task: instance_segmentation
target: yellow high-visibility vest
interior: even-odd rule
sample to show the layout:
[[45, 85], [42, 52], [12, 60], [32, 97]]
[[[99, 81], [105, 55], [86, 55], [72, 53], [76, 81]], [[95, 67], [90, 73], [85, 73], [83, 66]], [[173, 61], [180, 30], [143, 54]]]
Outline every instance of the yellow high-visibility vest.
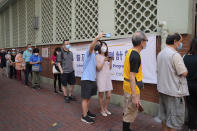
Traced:
[[[132, 52], [134, 49], [129, 49], [125, 57], [124, 66], [123, 75], [124, 79], [128, 79], [126, 80], [124, 80], [123, 83], [123, 89], [126, 93], [131, 94], [132, 94], [131, 90], [131, 86], [129, 81], [128, 81], [130, 78], [130, 56]], [[136, 73], [136, 79], [139, 83], [140, 80], [141, 82], [143, 78], [142, 67], [142, 60], [139, 68], [138, 73]], [[136, 94], [140, 94], [140, 91], [138, 86], [136, 84]], [[140, 58], [141, 60], [141, 55]]]

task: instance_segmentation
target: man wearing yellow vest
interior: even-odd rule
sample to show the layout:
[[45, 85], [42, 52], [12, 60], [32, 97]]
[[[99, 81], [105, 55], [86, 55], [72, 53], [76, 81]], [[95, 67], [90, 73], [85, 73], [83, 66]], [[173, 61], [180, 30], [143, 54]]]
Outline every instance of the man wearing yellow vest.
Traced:
[[143, 74], [142, 73], [142, 63], [140, 54], [141, 50], [146, 48], [147, 38], [143, 32], [137, 32], [133, 34], [132, 38], [133, 48], [129, 49], [125, 57], [124, 66], [123, 76], [124, 76], [123, 88], [124, 92], [124, 101], [123, 114], [124, 112], [123, 119], [123, 131], [132, 131], [130, 128], [130, 123], [134, 122], [135, 119], [137, 115], [138, 110], [141, 105], [140, 98], [140, 89], [139, 91], [140, 86], [142, 83]]

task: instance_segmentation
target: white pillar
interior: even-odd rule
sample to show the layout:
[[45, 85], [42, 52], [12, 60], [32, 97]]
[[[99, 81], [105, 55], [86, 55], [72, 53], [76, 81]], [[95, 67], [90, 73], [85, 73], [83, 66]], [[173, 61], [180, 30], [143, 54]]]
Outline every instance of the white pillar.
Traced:
[[35, 30], [35, 46], [41, 43], [41, 29], [42, 31], [41, 26], [41, 16], [42, 18], [41, 13], [41, 0], [35, 0], [35, 16], [38, 17], [38, 29]]
[[53, 0], [53, 43], [57, 42], [56, 41], [56, 0]]
[[[10, 27], [9, 25], [10, 31], [10, 47], [13, 47], [14, 46], [13, 43], [13, 23], [12, 25], [13, 20], [12, 17], [13, 19], [12, 14], [12, 5], [9, 5], [9, 23]], [[15, 48], [16, 47], [14, 47], [14, 48]]]
[[165, 48], [166, 46], [166, 39], [169, 33], [168, 30], [167, 26], [167, 22], [165, 21], [159, 21], [159, 25], [161, 28], [161, 50]]

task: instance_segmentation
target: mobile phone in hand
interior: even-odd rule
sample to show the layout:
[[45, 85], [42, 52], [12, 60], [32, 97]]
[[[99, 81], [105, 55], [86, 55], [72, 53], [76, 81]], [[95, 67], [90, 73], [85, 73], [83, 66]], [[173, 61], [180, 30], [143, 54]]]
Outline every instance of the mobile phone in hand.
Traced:
[[104, 36], [104, 37], [109, 38], [111, 37], [111, 34], [110, 33], [106, 33]]
[[108, 57], [108, 61], [110, 62], [110, 60], [114, 60], [114, 57]]

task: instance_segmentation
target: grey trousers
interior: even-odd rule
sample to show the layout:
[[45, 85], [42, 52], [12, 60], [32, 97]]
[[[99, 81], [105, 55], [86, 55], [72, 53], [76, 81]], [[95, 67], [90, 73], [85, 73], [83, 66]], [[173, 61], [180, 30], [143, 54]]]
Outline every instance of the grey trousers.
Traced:
[[32, 72], [33, 74], [32, 82], [32, 86], [40, 86], [40, 72]]

